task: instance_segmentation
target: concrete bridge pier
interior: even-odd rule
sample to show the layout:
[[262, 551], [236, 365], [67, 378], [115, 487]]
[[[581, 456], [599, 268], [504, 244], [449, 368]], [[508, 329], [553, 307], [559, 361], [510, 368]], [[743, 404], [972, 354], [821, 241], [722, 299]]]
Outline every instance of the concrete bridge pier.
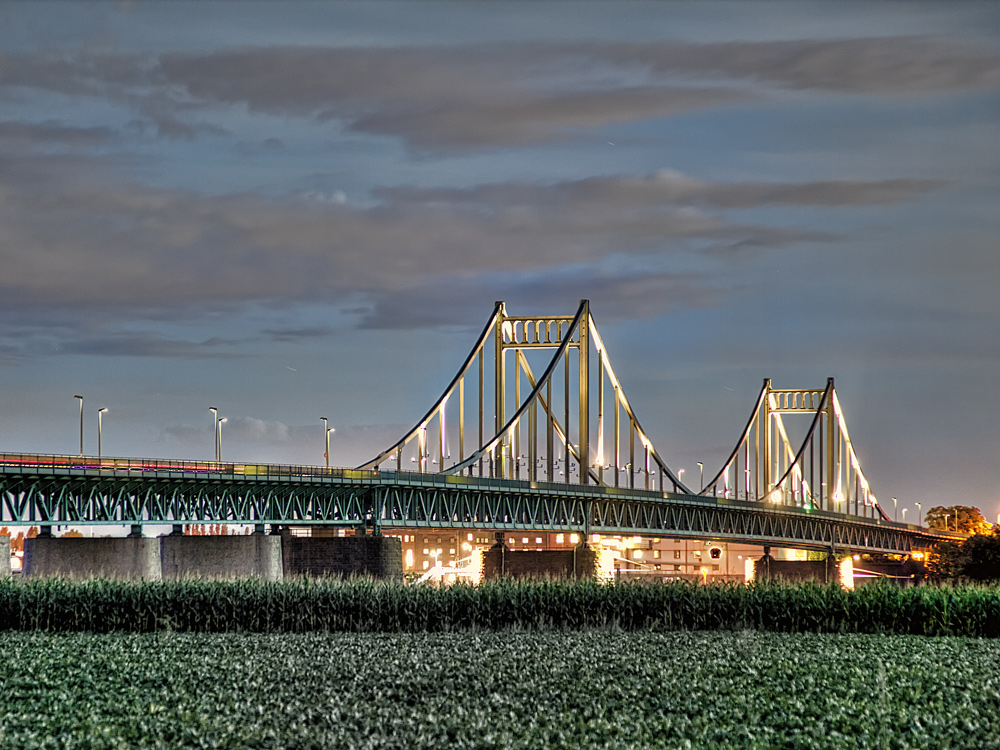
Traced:
[[334, 529], [314, 528], [312, 537], [293, 537], [285, 530], [280, 538], [283, 569], [285, 575], [334, 576], [348, 577], [357, 576], [368, 576], [385, 580], [401, 581], [403, 577], [402, 545], [399, 538], [376, 535], [360, 535], [345, 537], [324, 535], [336, 533]]
[[762, 581], [774, 580], [799, 581], [812, 580], [823, 583], [840, 581], [839, 565], [832, 550], [824, 560], [777, 560], [770, 555], [770, 547], [764, 547], [762, 557], [754, 562], [754, 579]]
[[176, 579], [190, 577], [213, 579], [256, 578], [268, 581], [282, 581], [281, 537], [260, 535], [240, 536], [188, 536], [172, 534], [159, 538], [161, 576], [165, 579]]
[[484, 553], [483, 562], [483, 580], [502, 578], [596, 578], [599, 564], [599, 553], [584, 541], [570, 550], [526, 550], [512, 551], [503, 543], [503, 534], [497, 534], [497, 543]]
[[36, 537], [25, 539], [23, 574], [27, 577], [63, 577], [77, 579], [99, 577], [123, 579], [161, 580], [160, 555], [160, 542], [158, 538], [129, 537], [121, 538], [57, 538], [40, 535]]

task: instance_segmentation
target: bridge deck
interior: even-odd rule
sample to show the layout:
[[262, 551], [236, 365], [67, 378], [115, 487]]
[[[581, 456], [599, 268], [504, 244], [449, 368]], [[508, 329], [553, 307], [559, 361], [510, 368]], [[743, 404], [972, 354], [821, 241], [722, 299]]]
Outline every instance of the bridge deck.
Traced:
[[199, 462], [14, 454], [0, 454], [0, 501], [4, 525], [124, 525], [218, 523], [406, 527], [430, 527], [570, 531], [616, 535], [670, 536], [735, 541], [802, 548], [904, 553], [932, 544], [941, 536], [921, 527], [755, 500], [697, 496], [627, 488], [407, 472], [377, 471], [286, 465]]

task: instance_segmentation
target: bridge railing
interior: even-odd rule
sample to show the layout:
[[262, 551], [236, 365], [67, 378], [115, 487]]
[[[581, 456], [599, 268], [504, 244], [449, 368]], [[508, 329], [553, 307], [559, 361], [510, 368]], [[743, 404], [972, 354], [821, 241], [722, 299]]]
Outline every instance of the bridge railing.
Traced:
[[371, 472], [342, 468], [328, 468], [320, 466], [230, 462], [83, 456], [75, 455], [0, 453], [0, 471], [24, 469], [86, 471], [177, 473], [234, 476], [242, 475], [293, 476], [337, 476], [358, 478]]
[[63, 474], [110, 473], [116, 477], [171, 474], [196, 475], [230, 481], [239, 478], [267, 480], [314, 478], [340, 479], [356, 482], [396, 482], [411, 485], [440, 486], [463, 484], [504, 489], [532, 486], [545, 489], [554, 494], [592, 495], [623, 494], [661, 495], [655, 491], [621, 490], [600, 486], [567, 485], [561, 482], [548, 482], [407, 471], [326, 467], [320, 466], [255, 463], [82, 456], [75, 455], [0, 453], [0, 473], [34, 472]]

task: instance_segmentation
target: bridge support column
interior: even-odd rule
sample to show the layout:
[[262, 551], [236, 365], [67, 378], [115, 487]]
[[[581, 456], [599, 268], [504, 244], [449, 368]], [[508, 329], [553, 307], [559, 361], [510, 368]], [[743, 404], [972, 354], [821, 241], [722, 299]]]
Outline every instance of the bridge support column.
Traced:
[[333, 536], [293, 537], [289, 535], [281, 537], [284, 575], [334, 576], [347, 577], [357, 576], [400, 581], [403, 577], [402, 545], [399, 538], [372, 535], [339, 537]]
[[139, 537], [73, 538], [38, 537], [25, 540], [24, 573], [26, 577], [54, 577], [81, 578], [102, 577], [120, 579], [160, 580], [160, 539]]
[[530, 550], [512, 551], [502, 542], [503, 535], [498, 533], [499, 541], [484, 554], [483, 563], [483, 580], [491, 580], [501, 578], [556, 578], [565, 579], [574, 578], [591, 579], [596, 578], [598, 571], [599, 553], [584, 542], [569, 550]]
[[245, 536], [165, 536], [160, 539], [160, 564], [163, 578], [170, 579], [193, 577], [212, 579], [256, 578], [269, 581], [278, 581], [282, 579], [281, 549], [281, 538], [262, 534]]
[[782, 579], [790, 582], [811, 580], [826, 583], [840, 580], [839, 566], [835, 556], [831, 554], [822, 560], [777, 560], [770, 556], [770, 547], [764, 547], [764, 555], [754, 563], [754, 580], [765, 581]]

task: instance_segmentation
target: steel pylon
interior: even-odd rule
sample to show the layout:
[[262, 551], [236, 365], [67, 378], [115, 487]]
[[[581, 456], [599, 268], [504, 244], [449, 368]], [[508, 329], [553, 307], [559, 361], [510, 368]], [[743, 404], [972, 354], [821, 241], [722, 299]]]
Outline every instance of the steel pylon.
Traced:
[[[504, 301], [497, 302], [490, 318], [458, 373], [428, 412], [400, 440], [358, 468], [393, 467], [402, 471], [406, 458], [417, 471], [507, 479], [605, 485], [693, 494], [669, 467], [643, 429], [618, 379], [592, 316], [589, 301], [583, 299], [574, 315], [509, 316]], [[552, 352], [537, 377], [528, 357], [538, 349]], [[468, 426], [475, 428], [477, 437], [468, 450]], [[457, 398], [457, 413], [448, 421], [448, 410]], [[471, 377], [472, 389], [465, 387]]]

